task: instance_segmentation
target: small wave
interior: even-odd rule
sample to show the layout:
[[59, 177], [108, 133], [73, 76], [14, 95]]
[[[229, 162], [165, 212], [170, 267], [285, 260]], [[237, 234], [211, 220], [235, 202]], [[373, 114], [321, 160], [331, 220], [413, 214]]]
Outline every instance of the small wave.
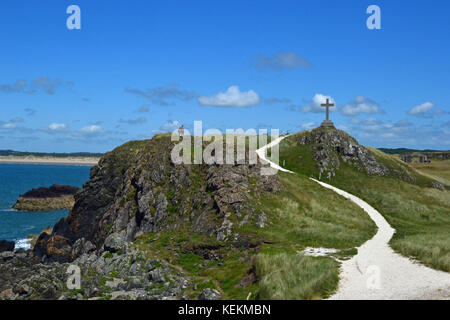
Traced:
[[17, 212], [18, 210], [11, 208], [6, 208], [4, 209], [0, 209], [0, 211], [9, 212]]
[[20, 239], [15, 242], [15, 249], [23, 249], [27, 250], [31, 249], [31, 239]]

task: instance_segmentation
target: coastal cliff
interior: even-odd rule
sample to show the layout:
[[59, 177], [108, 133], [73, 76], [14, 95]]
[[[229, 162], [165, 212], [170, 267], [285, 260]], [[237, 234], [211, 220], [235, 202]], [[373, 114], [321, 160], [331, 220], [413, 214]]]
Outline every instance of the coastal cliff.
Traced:
[[53, 185], [49, 188], [41, 187], [37, 189], [33, 189], [20, 196], [14, 205], [13, 209], [24, 211], [45, 211], [50, 210], [71, 209], [75, 202], [74, 196], [79, 190], [79, 188], [73, 186]]
[[[344, 260], [358, 252], [356, 248], [375, 235], [376, 226], [360, 208], [346, 199], [320, 187], [308, 177], [320, 178], [341, 184], [355, 192], [371, 192], [372, 188], [381, 188], [375, 196], [382, 196], [399, 185], [411, 198], [424, 190], [430, 195], [435, 195], [433, 206], [444, 198], [439, 190], [430, 190], [431, 182], [417, 174], [398, 160], [358, 144], [354, 138], [336, 129], [321, 128], [312, 132], [307, 131], [288, 136], [280, 145], [280, 163], [299, 174], [280, 173], [270, 176], [261, 175], [263, 165], [246, 163], [230, 165], [174, 164], [170, 158], [175, 144], [168, 135], [158, 135], [150, 140], [129, 142], [104, 155], [97, 166], [91, 167], [90, 178], [75, 196], [75, 203], [67, 218], [62, 219], [51, 229], [40, 234], [32, 251], [17, 250], [0, 253], [0, 299], [249, 299], [307, 299], [326, 298], [337, 288], [339, 277], [339, 265], [335, 259]], [[307, 250], [312, 246], [323, 248], [337, 248], [332, 257], [310, 257]], [[68, 273], [77, 266], [81, 274], [81, 286], [75, 289], [67, 287]], [[401, 221], [413, 220], [408, 207]], [[422, 225], [423, 211], [417, 217]], [[385, 198], [392, 203], [397, 198]], [[369, 193], [369, 201], [375, 197]]]
[[170, 153], [174, 144], [170, 140], [170, 136], [164, 135], [145, 141], [135, 141], [127, 143], [102, 157], [98, 165], [92, 168], [90, 179], [79, 193], [75, 194], [75, 203], [67, 218], [61, 219], [54, 227], [52, 235], [41, 234], [34, 249], [35, 254], [53, 260], [67, 261], [75, 258], [70, 250], [76, 241], [83, 238], [99, 249], [109, 237], [114, 237], [123, 242], [129, 242], [144, 234], [165, 232], [182, 229], [194, 233], [198, 232], [217, 241], [234, 241], [238, 243], [248, 241], [248, 236], [236, 233], [233, 229], [241, 223], [256, 224], [260, 219], [261, 213], [256, 211], [250, 200], [265, 192], [275, 192], [282, 187], [277, 176], [260, 176], [261, 164], [223, 165], [218, 166], [202, 165], [174, 165], [170, 159]]
[[[67, 217], [60, 220], [50, 233], [44, 231], [38, 238], [32, 252], [17, 252], [0, 255], [0, 299], [75, 299], [79, 298], [100, 299], [180, 299], [184, 298], [219, 299], [224, 293], [215, 283], [198, 275], [198, 271], [221, 266], [233, 272], [238, 290], [242, 278], [242, 286], [248, 286], [256, 282], [250, 256], [266, 240], [257, 232], [271, 224], [260, 203], [261, 199], [283, 189], [278, 175], [268, 176], [261, 175], [262, 164], [207, 165], [175, 164], [171, 161], [171, 152], [175, 144], [168, 135], [158, 135], [150, 140], [129, 142], [104, 155], [96, 166], [91, 168], [90, 179], [75, 196], [75, 203]], [[67, 269], [71, 265], [80, 266], [82, 278], [82, 289], [73, 291], [66, 289]], [[19, 265], [23, 266], [20, 273], [11, 271]]]

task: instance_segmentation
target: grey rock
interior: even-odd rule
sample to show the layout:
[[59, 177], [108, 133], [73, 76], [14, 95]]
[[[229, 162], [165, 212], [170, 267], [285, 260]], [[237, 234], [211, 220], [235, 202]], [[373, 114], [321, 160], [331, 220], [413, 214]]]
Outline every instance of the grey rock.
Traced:
[[136, 262], [132, 264], [129, 270], [129, 273], [133, 275], [139, 274], [141, 271], [142, 267], [141, 263], [137, 262]]
[[232, 233], [232, 229], [233, 223], [229, 220], [227, 219], [229, 218], [231, 214], [230, 213], [226, 213], [222, 224], [217, 233], [217, 240], [219, 241], [223, 241], [227, 239], [231, 234]]
[[155, 282], [163, 282], [165, 281], [164, 276], [165, 272], [166, 273], [164, 269], [160, 268], [157, 268], [149, 272], [149, 280]]
[[258, 220], [257, 223], [256, 223], [258, 227], [263, 228], [265, 227], [265, 223], [267, 219], [267, 218], [264, 212], [263, 212], [258, 216]]
[[441, 190], [445, 190], [445, 189], [444, 185], [438, 182], [431, 182], [431, 187]]
[[4, 251], [6, 252], [2, 252], [0, 253], [0, 257], [3, 261], [7, 261], [10, 260], [14, 258], [14, 252], [10, 251]]
[[160, 263], [160, 260], [158, 259], [154, 260], [156, 259], [148, 259], [145, 264], [145, 267], [147, 271], [151, 271], [155, 269], [156, 267], [155, 265]]
[[31, 290], [29, 286], [25, 284], [19, 284], [14, 287], [13, 292], [20, 295], [28, 294]]
[[118, 286], [119, 289], [125, 291], [130, 291], [133, 289], [137, 289], [145, 287], [146, 285], [145, 281], [142, 280], [142, 279], [134, 277], [129, 280], [122, 283]]
[[120, 250], [124, 251], [123, 250], [125, 246], [126, 238], [126, 234], [122, 233], [113, 233], [106, 238], [105, 241], [104, 245], [104, 249], [109, 252], [114, 253], [118, 252]]
[[80, 256], [84, 254], [89, 254], [95, 251], [97, 249], [96, 248], [90, 241], [86, 241], [85, 238], [80, 238], [73, 244], [72, 249], [72, 257], [75, 258]]
[[205, 288], [199, 295], [198, 298], [200, 300], [217, 300], [221, 298], [221, 295], [217, 290], [209, 288]]
[[[341, 160], [344, 162], [354, 166], [359, 170], [363, 170], [370, 175], [375, 175], [384, 176], [390, 173], [388, 168], [381, 163], [377, 161], [371, 151], [358, 144], [356, 140], [345, 132], [341, 130], [331, 129], [325, 129], [320, 127], [304, 134], [299, 137], [298, 145], [310, 145], [312, 149], [313, 155], [320, 172], [320, 176], [330, 180], [335, 176], [335, 171], [339, 169], [341, 165]], [[406, 179], [412, 179], [412, 176], [405, 172]]]

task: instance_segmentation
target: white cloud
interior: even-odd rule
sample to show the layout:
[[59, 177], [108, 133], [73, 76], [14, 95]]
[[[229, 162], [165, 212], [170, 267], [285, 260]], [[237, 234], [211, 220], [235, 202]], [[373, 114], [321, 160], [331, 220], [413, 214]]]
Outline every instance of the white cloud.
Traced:
[[342, 110], [341, 108], [341, 113], [346, 116], [353, 116], [358, 115], [363, 113], [368, 114], [384, 113], [379, 109], [379, 108], [378, 104], [374, 101], [368, 98], [361, 96], [356, 96], [354, 100], [350, 102], [343, 106]]
[[82, 128], [73, 134], [75, 135], [75, 136], [88, 138], [89, 137], [96, 137], [101, 135], [105, 133], [105, 131], [101, 126], [97, 125], [90, 125]]
[[103, 131], [102, 127], [98, 125], [89, 125], [91, 126], [87, 126], [83, 127], [80, 131], [82, 132], [89, 133], [94, 133]]
[[447, 149], [450, 145], [450, 138], [448, 130], [442, 129], [448, 127], [448, 123], [444, 123], [440, 126], [430, 126], [416, 125], [404, 119], [394, 122], [386, 122], [373, 118], [361, 120], [357, 125], [351, 127], [353, 133], [358, 139], [362, 139], [361, 143], [378, 147], [404, 147], [420, 149]]
[[163, 132], [172, 132], [177, 129], [181, 126], [180, 122], [175, 120], [174, 121], [170, 120], [169, 121], [160, 127], [159, 130]]
[[2, 132], [3, 133], [17, 133], [30, 134], [34, 132], [34, 129], [26, 128], [28, 127], [18, 126], [16, 123], [8, 122], [7, 123], [0, 121], [0, 129]]
[[304, 130], [305, 129], [310, 130], [318, 126], [317, 125], [315, 122], [305, 122], [307, 123], [302, 123], [301, 126]]
[[420, 115], [425, 113], [429, 111], [433, 108], [435, 104], [431, 102], [425, 102], [412, 108], [408, 111], [408, 114], [413, 115]]
[[327, 103], [326, 102], [327, 97], [329, 99], [329, 103], [335, 104], [335, 106], [334, 107], [330, 107], [330, 112], [336, 111], [337, 108], [334, 100], [332, 97], [323, 95], [324, 94], [315, 94], [310, 103], [307, 105], [301, 108], [301, 111], [307, 113], [307, 112], [318, 113], [324, 113], [326, 109], [326, 108], [321, 106], [321, 104]]
[[255, 105], [259, 103], [260, 99], [258, 94], [252, 90], [245, 92], [241, 92], [238, 85], [233, 85], [228, 88], [225, 92], [220, 92], [213, 96], [208, 97], [206, 96], [202, 96], [198, 97], [198, 101], [201, 105], [205, 106], [228, 107], [247, 107]]
[[67, 129], [67, 125], [62, 123], [53, 123], [49, 125], [48, 128], [51, 131], [57, 132], [61, 131], [65, 131]]
[[15, 129], [16, 127], [16, 125], [12, 123], [5, 123], [7, 124], [3, 124], [2, 127], [4, 129]]
[[51, 123], [49, 126], [38, 130], [50, 134], [64, 133], [68, 131], [68, 127], [66, 124], [62, 123]]

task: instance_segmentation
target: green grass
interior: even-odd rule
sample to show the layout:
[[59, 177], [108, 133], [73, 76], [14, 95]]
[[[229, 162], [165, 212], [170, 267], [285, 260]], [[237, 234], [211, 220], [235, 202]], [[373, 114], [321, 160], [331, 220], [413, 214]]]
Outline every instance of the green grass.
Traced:
[[[197, 290], [190, 290], [187, 293], [190, 298], [196, 298], [204, 288], [217, 288], [222, 294], [224, 299], [245, 299], [249, 292], [256, 292], [255, 285], [251, 285], [244, 288], [237, 286], [245, 276], [252, 268], [251, 260], [243, 262], [242, 257], [246, 255], [245, 249], [235, 247], [229, 244], [220, 243], [216, 240], [199, 233], [191, 233], [186, 229], [179, 229], [175, 231], [170, 231], [158, 238], [152, 233], [147, 234], [140, 237], [135, 244], [140, 250], [146, 253], [145, 259], [153, 259], [157, 258], [168, 262], [170, 266], [181, 270], [190, 276], [197, 285]], [[205, 259], [195, 252], [199, 251], [202, 247], [216, 247], [215, 251], [221, 257], [221, 261], [211, 260], [205, 265]]]
[[288, 244], [294, 247], [304, 247], [308, 246], [336, 248], [343, 249], [359, 246], [374, 235], [376, 231], [375, 225], [363, 210], [350, 201], [304, 177], [287, 173], [279, 172], [279, 176], [284, 187], [280, 193], [263, 198], [259, 208], [266, 213], [272, 223], [270, 227], [258, 230], [257, 227], [247, 227], [249, 231], [253, 231], [271, 242]]
[[255, 229], [251, 227], [246, 227], [247, 232], [253, 232], [269, 243], [263, 245], [254, 259], [254, 263], [259, 281], [258, 299], [317, 299], [326, 297], [336, 290], [339, 277], [339, 265], [332, 258], [324, 257], [309, 257], [298, 254], [307, 246], [318, 247], [336, 248], [342, 250], [344, 258], [348, 258], [357, 253], [356, 247], [362, 244], [373, 236], [377, 228], [364, 211], [350, 201], [329, 190], [323, 188], [306, 177], [299, 175], [279, 172], [279, 176], [284, 187], [282, 192], [263, 198], [259, 207], [264, 211], [272, 224], [263, 229]]
[[[403, 255], [415, 258], [428, 266], [450, 272], [450, 192], [446, 190], [442, 191], [430, 188], [433, 179], [420, 173], [393, 156], [385, 154], [378, 150], [370, 148], [377, 160], [389, 168], [401, 172], [385, 176], [370, 176], [346, 164], [341, 160], [341, 166], [332, 180], [326, 182], [361, 198], [378, 210], [397, 231], [390, 242], [392, 248]], [[318, 170], [308, 158], [310, 154], [309, 147], [295, 147], [295, 138], [299, 136], [294, 135], [281, 143], [280, 150], [280, 158], [285, 160], [287, 168], [303, 176], [317, 176]], [[415, 183], [403, 181], [405, 168], [416, 178]], [[302, 159], [306, 159], [303, 163]]]
[[[372, 237], [376, 232], [376, 226], [364, 211], [352, 202], [310, 180], [309, 176], [318, 176], [318, 171], [309, 148], [295, 146], [295, 142], [288, 138], [284, 140], [291, 145], [280, 145], [281, 164], [284, 159], [287, 167], [302, 174], [277, 173], [284, 188], [276, 194], [265, 194], [261, 197], [253, 197], [247, 205], [253, 209], [248, 223], [238, 227], [238, 222], [243, 219], [232, 215], [233, 229], [240, 234], [239, 241], [220, 242], [204, 234], [191, 232], [189, 225], [179, 226], [177, 230], [166, 231], [159, 235], [151, 233], [142, 236], [134, 242], [136, 246], [146, 253], [142, 259], [159, 259], [169, 264], [169, 266], [189, 276], [196, 285], [196, 289], [189, 287], [185, 293], [189, 298], [196, 298], [204, 288], [214, 288], [220, 291], [223, 299], [313, 299], [328, 297], [337, 289], [339, 274], [339, 264], [330, 257], [307, 257], [299, 253], [307, 246], [318, 247], [336, 248], [342, 251], [336, 255], [341, 259], [347, 259], [357, 253], [356, 248]], [[204, 187], [205, 174], [200, 166], [192, 165], [192, 190]], [[261, 211], [268, 217], [264, 228], [259, 227], [254, 223]], [[243, 285], [243, 279], [256, 276], [257, 282]], [[205, 252], [213, 252], [219, 259], [209, 260]], [[170, 189], [167, 196], [170, 200], [177, 199], [177, 195]], [[256, 184], [257, 180], [249, 178], [250, 186]], [[194, 203], [193, 210], [200, 209]], [[175, 209], [172, 214], [179, 214]]]
[[[324, 189], [304, 176], [288, 174], [279, 172], [279, 177], [283, 186], [283, 190], [275, 194], [265, 194], [261, 197], [253, 197], [247, 205], [255, 210], [250, 216], [248, 223], [238, 227], [239, 220], [232, 214], [233, 229], [240, 234], [239, 242], [220, 242], [204, 234], [190, 232], [189, 225], [181, 226], [175, 231], [166, 231], [158, 236], [152, 233], [144, 235], [135, 241], [135, 245], [146, 253], [145, 259], [159, 259], [166, 262], [172, 267], [188, 274], [198, 289], [189, 288], [186, 293], [188, 297], [195, 298], [206, 286], [215, 288], [221, 292], [223, 299], [243, 299], [249, 298], [277, 299], [313, 299], [325, 297], [336, 290], [339, 275], [338, 264], [331, 258], [302, 257], [297, 253], [308, 246], [335, 248], [342, 249], [346, 258], [356, 253], [356, 248], [374, 235], [376, 230], [375, 225], [359, 207], [329, 190]], [[204, 188], [205, 174], [200, 166], [192, 165], [192, 189]], [[285, 262], [281, 278], [267, 275], [274, 273], [271, 268]], [[268, 219], [264, 228], [258, 227], [255, 222], [262, 211]], [[203, 253], [215, 251], [220, 260], [208, 260]], [[243, 285], [242, 280], [251, 277], [257, 272], [257, 282]], [[272, 296], [268, 294], [270, 285], [279, 287]], [[176, 199], [177, 195], [169, 189], [168, 196], [169, 200]], [[251, 186], [255, 186], [257, 179], [248, 179]], [[314, 170], [312, 157], [309, 162], [310, 168]], [[304, 151], [305, 158], [312, 155]], [[244, 142], [248, 146], [248, 137]], [[179, 214], [174, 209], [172, 214]], [[193, 210], [197, 209], [194, 203]], [[298, 283], [292, 279], [298, 279]]]
[[448, 190], [443, 191], [405, 182], [389, 177], [368, 176], [361, 174], [352, 173], [347, 170], [344, 175], [340, 175], [332, 183], [338, 187], [358, 196], [370, 204], [382, 214], [396, 231], [390, 243], [393, 249], [406, 256], [411, 256], [432, 267], [446, 271], [450, 271], [450, 202], [449, 204], [450, 194]]
[[180, 265], [181, 266], [187, 271], [191, 273], [197, 273], [202, 269], [198, 266], [205, 260], [203, 258], [196, 254], [188, 253], [189, 254], [184, 254], [180, 256], [176, 262], [176, 264]]
[[256, 273], [260, 279], [258, 299], [280, 299], [285, 300], [308, 299], [320, 299], [329, 296], [337, 285], [339, 280], [339, 264], [332, 259], [324, 257], [320, 258], [309, 257], [298, 254], [277, 253], [279, 254], [259, 254], [256, 258]]
[[301, 135], [305, 133], [305, 130], [296, 134], [290, 136], [284, 139], [279, 145], [279, 163], [281, 164], [285, 163], [284, 167], [289, 170], [296, 172], [304, 176], [311, 177], [311, 176], [318, 177], [319, 171], [317, 167], [311, 151], [309, 146], [305, 145], [298, 146], [296, 142], [297, 138]]
[[410, 166], [414, 168], [426, 176], [436, 180], [441, 183], [449, 187], [450, 187], [450, 160], [442, 160], [432, 159], [430, 163], [411, 163]]

